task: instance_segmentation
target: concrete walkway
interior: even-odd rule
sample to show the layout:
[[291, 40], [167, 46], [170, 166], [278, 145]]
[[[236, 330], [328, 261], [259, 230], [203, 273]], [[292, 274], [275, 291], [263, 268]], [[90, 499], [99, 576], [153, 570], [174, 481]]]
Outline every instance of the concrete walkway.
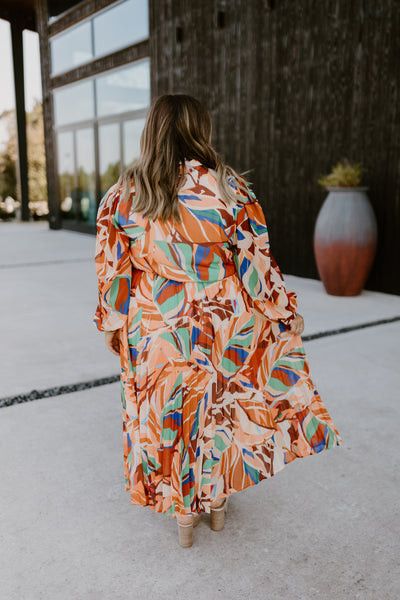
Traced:
[[[120, 600], [125, 599], [273, 600], [396, 600], [400, 588], [399, 459], [397, 444], [400, 403], [400, 321], [304, 342], [314, 381], [345, 445], [292, 463], [274, 477], [231, 497], [225, 528], [220, 534], [210, 531], [206, 515], [196, 530], [193, 548], [183, 549], [178, 546], [175, 520], [131, 504], [129, 494], [124, 491], [121, 408], [118, 382], [77, 392], [37, 400], [0, 409], [0, 552], [0, 597], [9, 600]], [[92, 323], [97, 297], [93, 236], [65, 231], [50, 231], [46, 223], [0, 223], [1, 329], [0, 398], [119, 373], [119, 360], [106, 349], [103, 338]], [[299, 293], [299, 312], [305, 317], [305, 335], [400, 315], [400, 297], [366, 291], [356, 298], [328, 297], [319, 281], [284, 275], [287, 287]]]

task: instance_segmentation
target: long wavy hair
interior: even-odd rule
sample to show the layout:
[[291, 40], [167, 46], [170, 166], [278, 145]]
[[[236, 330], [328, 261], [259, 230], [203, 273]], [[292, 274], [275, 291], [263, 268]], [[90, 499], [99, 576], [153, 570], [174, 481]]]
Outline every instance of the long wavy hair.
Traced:
[[[139, 158], [121, 174], [116, 186], [123, 184], [121, 195], [122, 201], [128, 201], [133, 180], [135, 197], [134, 202], [134, 212], [142, 212], [152, 219], [166, 220], [171, 217], [176, 222], [181, 222], [178, 192], [185, 179], [183, 167], [185, 160], [197, 159], [202, 165], [215, 171], [218, 189], [223, 200], [228, 204], [246, 197], [246, 186], [251, 183], [231, 167], [225, 164], [211, 145], [212, 124], [210, 115], [201, 102], [191, 95], [181, 94], [164, 94], [154, 100], [149, 110], [141, 137]], [[229, 176], [235, 188], [240, 188], [237, 193], [228, 183]]]

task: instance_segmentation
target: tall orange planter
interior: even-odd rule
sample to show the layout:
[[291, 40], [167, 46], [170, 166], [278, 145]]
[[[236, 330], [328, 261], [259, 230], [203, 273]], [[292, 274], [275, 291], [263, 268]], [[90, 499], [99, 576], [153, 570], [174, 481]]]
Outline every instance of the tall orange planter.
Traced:
[[340, 296], [352, 296], [360, 294], [368, 277], [375, 257], [377, 244], [377, 225], [375, 215], [366, 192], [369, 187], [325, 187], [329, 192], [322, 206], [317, 218], [314, 231], [314, 252], [319, 275], [328, 294]]

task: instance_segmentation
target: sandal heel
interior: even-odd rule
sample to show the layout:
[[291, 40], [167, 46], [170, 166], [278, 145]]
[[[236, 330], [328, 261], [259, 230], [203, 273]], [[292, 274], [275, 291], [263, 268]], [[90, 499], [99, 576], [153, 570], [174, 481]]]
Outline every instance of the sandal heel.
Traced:
[[187, 524], [178, 524], [178, 532], [179, 542], [180, 546], [185, 548], [187, 547], [191, 547], [193, 543], [193, 523]]
[[227, 511], [227, 499], [226, 497], [224, 503], [221, 507], [215, 508], [210, 508], [210, 528], [214, 531], [221, 531], [224, 527], [225, 519], [225, 515]]

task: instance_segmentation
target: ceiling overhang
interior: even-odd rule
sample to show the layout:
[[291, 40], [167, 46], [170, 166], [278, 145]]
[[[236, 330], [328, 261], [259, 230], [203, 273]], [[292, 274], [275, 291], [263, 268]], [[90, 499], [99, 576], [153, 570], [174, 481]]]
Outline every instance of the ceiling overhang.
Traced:
[[24, 29], [28, 29], [33, 31], [37, 31], [37, 27], [35, 9], [35, 0], [1, 0], [0, 7], [0, 18], [8, 21], [11, 23], [17, 23]]

